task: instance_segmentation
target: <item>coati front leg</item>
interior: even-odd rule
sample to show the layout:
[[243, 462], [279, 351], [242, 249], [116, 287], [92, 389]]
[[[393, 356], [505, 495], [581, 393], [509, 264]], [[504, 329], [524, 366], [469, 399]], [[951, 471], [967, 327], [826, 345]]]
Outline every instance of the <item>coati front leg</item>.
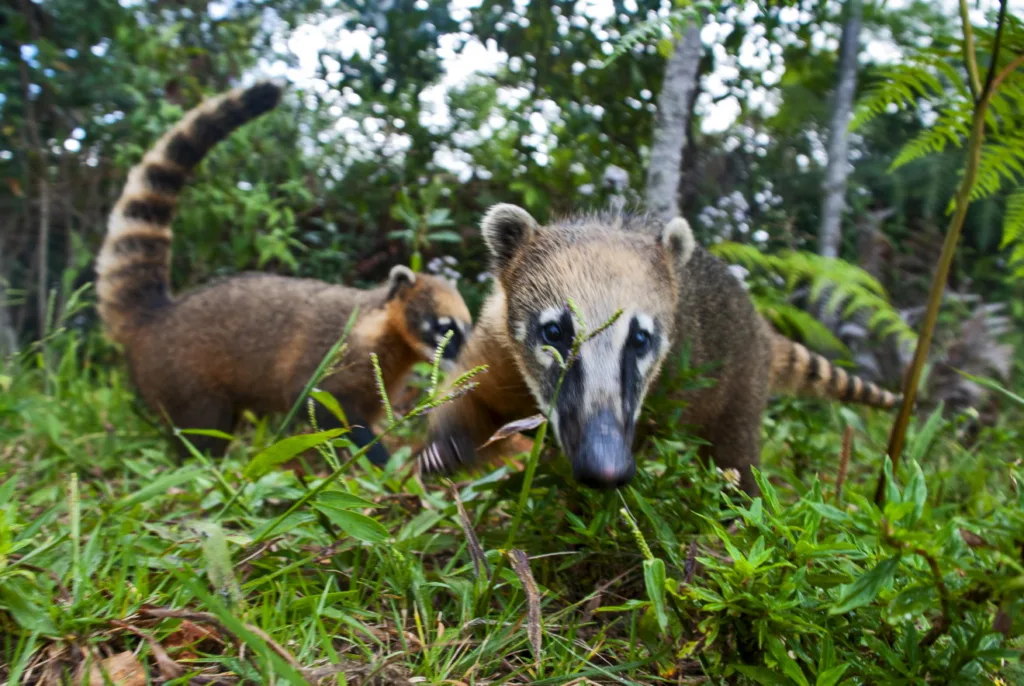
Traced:
[[475, 331], [470, 337], [449, 380], [476, 367], [486, 366], [487, 370], [474, 377], [475, 387], [433, 410], [430, 416], [428, 442], [417, 458], [424, 473], [443, 473], [509, 452], [510, 441], [499, 441], [482, 450], [481, 446], [489, 440], [497, 430], [509, 422], [527, 417], [538, 412], [537, 405], [505, 343], [503, 301], [498, 299], [485, 306]]
[[[210, 429], [231, 434], [237, 423], [238, 415], [231, 401], [222, 397], [200, 395], [196, 398], [177, 402], [166, 409], [175, 428], [182, 429]], [[182, 438], [187, 439], [192, 446], [201, 453], [216, 457], [224, 456], [230, 441], [219, 437], [194, 434], [186, 434]], [[182, 460], [192, 454], [183, 440], [175, 439], [177, 453]]]
[[[368, 403], [360, 403], [350, 396], [333, 394], [341, 407], [350, 426], [350, 432], [345, 436], [360, 450], [376, 440], [376, 435], [371, 426], [371, 422], [368, 418], [380, 412], [376, 405], [365, 407]], [[315, 419], [320, 430], [328, 430], [342, 427], [341, 423], [336, 416], [321, 404], [316, 402], [314, 412]], [[379, 467], [384, 467], [390, 458], [390, 454], [384, 445], [379, 442], [369, 448], [366, 454], [371, 463]]]
[[735, 408], [729, 408], [717, 420], [705, 428], [701, 436], [709, 442], [711, 446], [702, 446], [701, 454], [706, 457], [710, 456], [717, 467], [721, 469], [736, 469], [739, 473], [741, 490], [752, 496], [759, 495], [759, 489], [752, 475], [751, 467], [759, 465], [760, 457], [761, 412], [747, 403]]

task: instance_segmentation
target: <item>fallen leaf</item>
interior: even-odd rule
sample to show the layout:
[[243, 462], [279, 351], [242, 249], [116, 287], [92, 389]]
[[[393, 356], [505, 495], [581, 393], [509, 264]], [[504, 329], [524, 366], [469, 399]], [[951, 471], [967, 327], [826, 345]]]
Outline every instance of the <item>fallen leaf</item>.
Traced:
[[521, 549], [511, 549], [508, 554], [513, 570], [521, 581], [527, 598], [527, 632], [533, 651], [535, 662], [539, 666], [541, 660], [542, 638], [542, 633], [540, 603], [540, 597], [529, 563], [528, 557]]
[[460, 523], [466, 537], [467, 545], [469, 549], [473, 563], [475, 577], [479, 579], [481, 575], [481, 568], [483, 569], [488, 579], [490, 579], [490, 569], [487, 562], [485, 554], [462, 502], [457, 489], [452, 485], [451, 492], [456, 504]]
[[510, 422], [499, 428], [480, 448], [481, 449], [499, 441], [510, 437], [518, 433], [534, 429], [538, 427], [547, 420], [542, 414], [536, 414], [532, 416]]
[[145, 669], [131, 651], [126, 651], [102, 660], [99, 664], [93, 663], [90, 668], [89, 681], [89, 686], [105, 686], [103, 672], [104, 670], [114, 686], [146, 686], [147, 682]]
[[965, 543], [972, 548], [981, 548], [988, 547], [987, 542], [980, 536], [964, 528], [959, 528], [959, 532]]

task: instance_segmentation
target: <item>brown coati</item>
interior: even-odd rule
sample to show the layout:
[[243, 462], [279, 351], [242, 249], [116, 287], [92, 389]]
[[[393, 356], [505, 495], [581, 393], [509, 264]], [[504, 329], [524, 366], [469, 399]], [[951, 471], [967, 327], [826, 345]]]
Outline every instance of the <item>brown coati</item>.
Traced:
[[[488, 364], [490, 370], [476, 378], [480, 386], [433, 412], [428, 442], [418, 458], [424, 472], [443, 471], [474, 460], [481, 445], [503, 424], [538, 412], [550, 413], [551, 426], [580, 483], [594, 487], [618, 487], [630, 481], [635, 470], [632, 448], [635, 427], [645, 396], [664, 365], [671, 377], [685, 348], [690, 368], [709, 369], [714, 386], [681, 392], [678, 398], [687, 402], [683, 422], [697, 426], [717, 466], [738, 469], [744, 490], [757, 492], [749, 466], [759, 463], [761, 417], [771, 390], [805, 393], [888, 408], [900, 398], [833, 366], [828, 360], [775, 333], [724, 264], [695, 243], [689, 224], [681, 217], [664, 224], [641, 215], [580, 215], [542, 227], [520, 207], [504, 204], [491, 208], [481, 223], [496, 283], [480, 314], [473, 334], [456, 362], [457, 372]], [[566, 360], [579, 325], [567, 304], [573, 300], [588, 328], [597, 328], [622, 310], [615, 323], [583, 344], [550, 407], [562, 370], [545, 346], [554, 348]]]
[[[414, 273], [404, 266], [394, 266], [386, 283], [366, 291], [309, 279], [254, 273], [229, 278], [174, 297], [170, 292], [169, 273], [172, 221], [178, 197], [189, 173], [218, 142], [244, 123], [276, 107], [282, 90], [275, 83], [263, 82], [204, 101], [167, 132], [130, 172], [125, 187], [110, 216], [107, 235], [97, 261], [99, 312], [110, 336], [125, 347], [133, 380], [146, 403], [178, 427], [232, 430], [244, 408], [265, 414], [289, 410], [325, 355], [342, 334], [355, 307], [359, 310], [338, 370], [318, 385], [336, 396], [354, 429], [349, 438], [362, 447], [374, 438], [370, 425], [382, 410], [369, 355], [376, 351], [386, 384], [393, 390], [417, 361], [432, 359], [437, 345], [449, 331], [455, 332], [445, 352], [450, 361], [458, 352], [470, 326], [470, 314], [456, 287], [439, 277]], [[223, 453], [225, 440], [194, 435], [193, 441], [200, 449]], [[387, 451], [378, 443], [369, 455], [376, 464], [387, 462]], [[320, 408], [323, 423], [338, 424]]]

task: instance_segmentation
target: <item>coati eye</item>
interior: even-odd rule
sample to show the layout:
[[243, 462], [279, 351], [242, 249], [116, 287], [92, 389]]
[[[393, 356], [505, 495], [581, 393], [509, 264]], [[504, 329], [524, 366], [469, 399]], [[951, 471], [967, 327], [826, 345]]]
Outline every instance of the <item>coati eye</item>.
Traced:
[[541, 332], [541, 336], [544, 342], [549, 345], [556, 345], [562, 341], [562, 327], [556, 322], [549, 322], [542, 327]]
[[646, 331], [642, 329], [635, 329], [631, 334], [629, 340], [629, 345], [638, 351], [644, 351], [649, 347], [651, 340], [651, 335]]

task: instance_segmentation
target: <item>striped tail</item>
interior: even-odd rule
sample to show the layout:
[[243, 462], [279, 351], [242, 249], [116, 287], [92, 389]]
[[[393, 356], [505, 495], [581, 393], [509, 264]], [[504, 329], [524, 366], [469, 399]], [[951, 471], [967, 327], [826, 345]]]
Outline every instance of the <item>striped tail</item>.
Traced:
[[834, 365], [827, 358], [809, 351], [805, 346], [773, 333], [772, 352], [771, 383], [772, 390], [796, 394], [835, 399], [843, 402], [858, 403], [878, 408], [889, 409], [902, 402], [902, 395], [889, 392]]
[[280, 100], [281, 86], [264, 81], [249, 87], [236, 89], [205, 101], [192, 110], [147, 152], [140, 163], [131, 169], [125, 186], [109, 217], [107, 234], [96, 263], [100, 316], [112, 338], [123, 343], [133, 330], [155, 312], [171, 303], [169, 271], [172, 233], [170, 228], [179, 195], [189, 174], [214, 146], [242, 125], [274, 108]]

